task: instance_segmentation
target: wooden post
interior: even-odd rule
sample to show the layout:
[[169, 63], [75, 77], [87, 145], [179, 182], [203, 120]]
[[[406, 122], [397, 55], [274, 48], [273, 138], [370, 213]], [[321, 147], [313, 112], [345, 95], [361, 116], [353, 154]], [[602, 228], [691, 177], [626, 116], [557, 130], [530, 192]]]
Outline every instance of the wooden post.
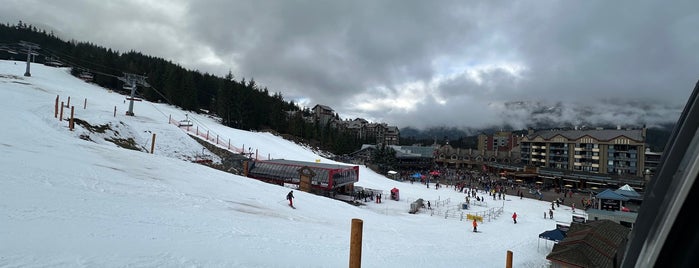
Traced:
[[361, 266], [362, 237], [363, 227], [363, 220], [354, 218], [351, 222], [352, 222], [351, 226], [350, 249], [350, 253], [349, 268], [360, 268]]
[[87, 100], [85, 97], [84, 101], [84, 105], [83, 109], [86, 109]]
[[169, 124], [172, 122], [171, 115], [169, 115], [168, 125]]
[[207, 130], [206, 136], [206, 140], [209, 140], [209, 130]]
[[246, 177], [248, 176], [248, 165], [249, 165], [247, 160], [245, 161], [243, 161], [243, 176]]
[[216, 135], [216, 143], [218, 146], [219, 142], [219, 137], [220, 136]]
[[198, 129], [198, 125], [196, 128], [196, 134], [198, 137], [199, 134]]
[[54, 117], [57, 118], [58, 118], [58, 109], [59, 95], [57, 95], [55, 102], [55, 108]]
[[69, 124], [69, 129], [72, 131], [74, 128], [74, 106], [71, 106], [71, 114]]
[[149, 153], [153, 154], [154, 152], [154, 146], [156, 138], [156, 134], [154, 133], [153, 132], [151, 146], [151, 152]]
[[509, 250], [508, 249], [507, 253], [506, 268], [512, 268], [513, 254], [513, 252]]
[[114, 110], [114, 117], [116, 117], [116, 114], [117, 108], [115, 105]]
[[67, 107], [65, 108], [70, 107], [70, 95], [67, 100], [66, 106]]
[[259, 160], [258, 157], [258, 149], [256, 149], [255, 154], [255, 159], [258, 160]]
[[230, 139], [228, 139], [228, 150], [230, 150]]
[[64, 102], [61, 102], [60, 112], [59, 121], [62, 121], [63, 115]]

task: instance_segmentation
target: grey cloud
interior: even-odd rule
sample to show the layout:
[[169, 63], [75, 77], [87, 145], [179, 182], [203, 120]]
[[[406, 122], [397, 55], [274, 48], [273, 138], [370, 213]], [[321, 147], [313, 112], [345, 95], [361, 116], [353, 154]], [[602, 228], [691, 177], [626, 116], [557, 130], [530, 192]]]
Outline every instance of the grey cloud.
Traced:
[[[593, 123], [675, 121], [698, 77], [699, 54], [695, 53], [699, 40], [694, 33], [699, 26], [699, 4], [695, 1], [518, 1], [328, 1], [177, 1], [164, 4], [134, 1], [75, 1], [61, 0], [43, 4], [37, 1], [11, 1], [3, 5], [0, 16], [13, 23], [19, 20], [56, 29], [67, 38], [91, 42], [121, 51], [136, 50], [179, 63], [188, 68], [224, 76], [230, 68], [237, 78], [255, 79], [258, 84], [294, 100], [308, 100], [310, 107], [317, 103], [330, 106], [344, 118], [361, 117], [403, 127], [455, 126], [476, 127], [503, 124], [522, 126], [544, 120], [568, 120]], [[559, 113], [554, 117], [544, 113], [532, 115], [532, 107], [512, 103], [539, 103], [533, 107], [557, 107]], [[411, 109], [390, 104], [401, 98], [412, 98]], [[505, 69], [508, 64], [523, 67], [516, 75]], [[201, 60], [209, 51], [222, 62]], [[358, 104], [377, 100], [378, 106], [367, 108]], [[468, 73], [477, 72], [480, 81], [475, 81]]]

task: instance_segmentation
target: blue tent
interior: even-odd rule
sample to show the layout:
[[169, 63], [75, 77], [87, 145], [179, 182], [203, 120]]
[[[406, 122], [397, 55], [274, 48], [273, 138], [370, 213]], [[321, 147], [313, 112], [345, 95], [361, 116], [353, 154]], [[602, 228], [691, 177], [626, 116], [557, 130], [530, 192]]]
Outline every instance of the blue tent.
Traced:
[[416, 173], [411, 176], [414, 178], [421, 178], [422, 176], [420, 173]]
[[596, 198], [600, 199], [617, 200], [623, 201], [627, 201], [630, 199], [629, 198], [610, 189], [607, 189], [603, 191], [596, 195]]
[[558, 242], [564, 239], [565, 237], [565, 233], [559, 229], [552, 229], [554, 230], [549, 230], [541, 233], [538, 238], [541, 238], [549, 240], [556, 242]]
[[[540, 239], [544, 239], [553, 241], [557, 243], [563, 240], [566, 236], [565, 232], [561, 231], [561, 230], [557, 228], [555, 229], [542, 232], [539, 236]], [[537, 249], [539, 244], [540, 243], [537, 243]]]

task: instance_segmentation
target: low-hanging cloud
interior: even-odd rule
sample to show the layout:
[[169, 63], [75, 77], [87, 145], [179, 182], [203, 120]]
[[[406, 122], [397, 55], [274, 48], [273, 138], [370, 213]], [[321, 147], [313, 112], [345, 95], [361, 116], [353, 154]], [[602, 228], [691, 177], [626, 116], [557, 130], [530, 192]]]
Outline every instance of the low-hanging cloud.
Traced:
[[76, 1], [60, 0], [40, 4], [35, 1], [12, 1], [3, 5], [0, 16], [11, 24], [20, 20], [55, 32], [59, 37], [90, 42], [120, 51], [134, 50], [173, 61], [188, 68], [223, 76], [231, 70], [237, 79], [252, 79], [272, 92], [280, 92], [285, 98], [310, 107], [319, 104], [330, 106], [343, 118], [359, 117], [400, 127], [449, 126], [471, 128], [505, 125], [522, 128], [544, 121], [562, 124], [615, 124], [622, 122], [653, 124], [676, 121], [698, 77], [699, 63], [699, 40], [694, 33], [699, 24], [697, 1], [636, 1], [632, 2], [586, 1], [581, 2], [503, 1], [349, 1], [173, 1], [163, 4], [153, 1]]

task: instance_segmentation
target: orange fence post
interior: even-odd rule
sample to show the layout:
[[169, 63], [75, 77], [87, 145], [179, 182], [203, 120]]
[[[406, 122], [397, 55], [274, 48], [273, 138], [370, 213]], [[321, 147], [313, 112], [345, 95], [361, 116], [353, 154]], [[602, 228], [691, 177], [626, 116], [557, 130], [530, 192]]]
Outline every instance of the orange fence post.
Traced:
[[354, 218], [351, 222], [350, 250], [350, 254], [349, 267], [352, 268], [360, 268], [361, 266], [362, 237], [363, 230], [363, 220]]
[[507, 251], [506, 268], [512, 268], [513, 254], [513, 252], [509, 250]]

